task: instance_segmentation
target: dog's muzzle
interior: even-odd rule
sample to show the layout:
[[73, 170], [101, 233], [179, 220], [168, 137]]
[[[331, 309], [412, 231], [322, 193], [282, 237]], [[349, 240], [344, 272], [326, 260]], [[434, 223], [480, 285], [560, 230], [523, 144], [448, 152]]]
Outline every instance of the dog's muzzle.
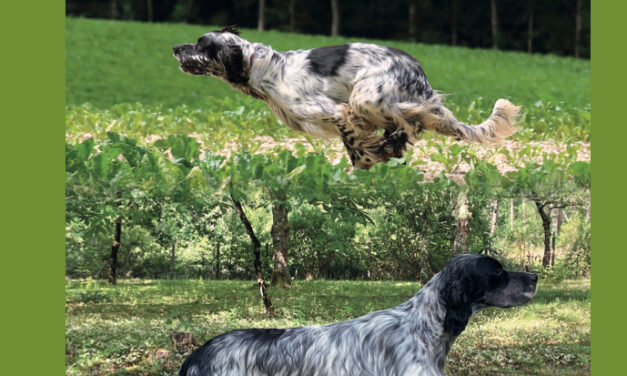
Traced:
[[182, 45], [175, 45], [173, 48], [174, 57], [181, 63], [179, 67], [184, 73], [195, 75], [201, 75], [205, 73], [203, 67], [198, 64], [198, 62], [190, 58], [194, 53], [194, 49], [193, 45], [189, 44], [184, 44]]

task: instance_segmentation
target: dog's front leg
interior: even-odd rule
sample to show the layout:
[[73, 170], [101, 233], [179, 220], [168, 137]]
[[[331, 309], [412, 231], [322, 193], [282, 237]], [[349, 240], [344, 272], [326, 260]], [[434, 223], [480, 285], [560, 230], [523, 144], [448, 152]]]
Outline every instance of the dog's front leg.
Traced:
[[368, 169], [377, 163], [387, 161], [391, 158], [401, 158], [406, 148], [408, 141], [408, 137], [403, 128], [399, 128], [394, 131], [385, 130], [384, 134], [380, 135], [377, 131], [377, 126], [369, 122], [363, 117], [356, 114], [350, 107], [346, 106], [343, 110], [342, 116], [337, 120], [337, 125], [351, 161], [355, 168]]

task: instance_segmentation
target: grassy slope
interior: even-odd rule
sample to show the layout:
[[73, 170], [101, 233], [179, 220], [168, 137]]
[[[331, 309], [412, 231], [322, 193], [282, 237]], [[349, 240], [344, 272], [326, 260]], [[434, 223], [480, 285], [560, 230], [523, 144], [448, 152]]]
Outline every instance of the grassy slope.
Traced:
[[[206, 96], [224, 97], [240, 95], [223, 82], [207, 77], [191, 77], [181, 73], [172, 55], [172, 45], [193, 42], [202, 34], [216, 28], [209, 26], [170, 24], [154, 24], [69, 18], [66, 23], [67, 79], [67, 103], [71, 105], [89, 102], [99, 107], [108, 107], [114, 104], [128, 102], [140, 102], [146, 104], [162, 104], [169, 108], [185, 104], [195, 108], [202, 107]], [[570, 107], [583, 107], [589, 105], [590, 77], [590, 61], [551, 56], [531, 55], [522, 53], [437, 46], [403, 42], [381, 41], [379, 43], [403, 49], [420, 60], [433, 87], [450, 95], [448, 101], [463, 107], [479, 97], [485, 98], [483, 105], [489, 110], [496, 98], [505, 97], [528, 108], [537, 101], [565, 102]], [[271, 31], [261, 33], [246, 29], [241, 35], [249, 40], [266, 43], [278, 50], [301, 49], [364, 40], [295, 34]]]
[[[173, 350], [169, 337], [172, 330], [193, 332], [201, 343], [220, 333], [237, 328], [258, 327], [286, 327], [321, 324], [344, 320], [396, 305], [408, 299], [420, 286], [415, 282], [297, 281], [291, 290], [271, 290], [270, 294], [280, 313], [273, 319], [265, 317], [255, 284], [251, 281], [193, 281], [122, 281], [116, 286], [91, 282], [71, 281], [66, 287], [66, 347], [68, 375], [98, 375], [121, 374], [146, 375], [173, 375], [182, 362], [181, 356], [172, 352], [160, 359], [157, 355], [159, 348]], [[540, 285], [537, 295], [531, 303], [515, 309], [488, 309], [475, 316], [456, 343], [447, 361], [447, 375], [589, 375], [590, 331], [590, 280], [565, 281], [559, 286]], [[90, 297], [99, 302], [89, 302]]]

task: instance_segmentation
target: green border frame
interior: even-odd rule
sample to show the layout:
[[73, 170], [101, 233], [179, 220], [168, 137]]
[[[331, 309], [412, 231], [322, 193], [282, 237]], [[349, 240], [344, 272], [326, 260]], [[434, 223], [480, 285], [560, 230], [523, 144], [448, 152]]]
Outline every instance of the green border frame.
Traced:
[[65, 373], [64, 348], [64, 113], [65, 81], [65, 3], [57, 0], [50, 1], [3, 1], [0, 11], [0, 27], [2, 38], [2, 108], [2, 128], [0, 155], [2, 166], [1, 222], [0, 227], [2, 260], [0, 274], [2, 290], [2, 362], [0, 373], [7, 375], [61, 375]]
[[[2, 84], [5, 97], [2, 102], [3, 122], [0, 153], [3, 175], [2, 214], [2, 283], [4, 364], [0, 367], [2, 373], [55, 375], [65, 373], [64, 350], [64, 134], [65, 54], [64, 2], [50, 0], [34, 2], [4, 2], [0, 12], [3, 55]], [[592, 192], [593, 214], [592, 353], [592, 374], [596, 376], [620, 374], [626, 328], [623, 307], [624, 271], [627, 254], [622, 248], [624, 213], [627, 206], [622, 198], [625, 191], [622, 172], [626, 129], [621, 111], [625, 107], [623, 91], [626, 86], [624, 43], [619, 40], [627, 12], [627, 3], [595, 1], [592, 5], [592, 44], [593, 188]]]
[[591, 330], [592, 354], [591, 368], [593, 376], [616, 375], [625, 373], [623, 363], [626, 328], [625, 320], [624, 299], [627, 253], [624, 249], [624, 214], [627, 209], [624, 198], [625, 193], [624, 156], [627, 133], [624, 120], [626, 76], [625, 44], [622, 39], [627, 11], [627, 3], [594, 1], [592, 5], [592, 34], [592, 60], [592, 124], [593, 128], [592, 157], [592, 211], [594, 218], [592, 225], [592, 326]]

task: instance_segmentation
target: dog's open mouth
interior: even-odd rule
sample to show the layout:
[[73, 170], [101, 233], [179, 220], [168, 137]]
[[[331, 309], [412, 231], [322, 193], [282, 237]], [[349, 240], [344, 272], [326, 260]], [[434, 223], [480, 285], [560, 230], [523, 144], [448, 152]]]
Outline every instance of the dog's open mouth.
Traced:
[[204, 70], [201, 68], [197, 66], [193, 65], [181, 64], [179, 67], [183, 72], [194, 75], [200, 75], [204, 74]]

